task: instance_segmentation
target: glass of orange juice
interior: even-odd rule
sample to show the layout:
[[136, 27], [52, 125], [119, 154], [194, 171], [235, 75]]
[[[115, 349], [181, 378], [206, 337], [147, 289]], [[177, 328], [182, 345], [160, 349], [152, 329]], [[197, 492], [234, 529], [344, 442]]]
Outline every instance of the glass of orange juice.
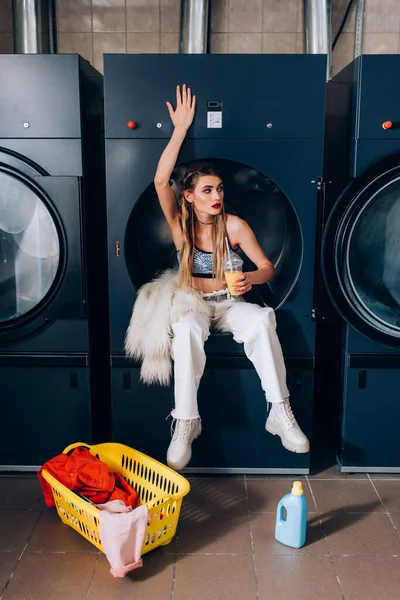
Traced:
[[234, 283], [242, 274], [243, 262], [239, 256], [230, 254], [226, 256], [224, 266], [224, 273], [226, 282], [228, 286], [229, 291], [232, 296], [237, 296], [242, 295], [233, 288]]

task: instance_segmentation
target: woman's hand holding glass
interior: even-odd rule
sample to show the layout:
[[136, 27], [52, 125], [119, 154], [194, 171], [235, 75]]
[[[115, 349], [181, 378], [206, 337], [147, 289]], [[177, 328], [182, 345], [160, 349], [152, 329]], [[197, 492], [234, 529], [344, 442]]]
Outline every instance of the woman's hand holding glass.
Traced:
[[[244, 273], [237, 277], [231, 285], [232, 289], [235, 295], [241, 295], [250, 291], [253, 286], [251, 280], [251, 273]], [[226, 280], [224, 283], [226, 284]]]

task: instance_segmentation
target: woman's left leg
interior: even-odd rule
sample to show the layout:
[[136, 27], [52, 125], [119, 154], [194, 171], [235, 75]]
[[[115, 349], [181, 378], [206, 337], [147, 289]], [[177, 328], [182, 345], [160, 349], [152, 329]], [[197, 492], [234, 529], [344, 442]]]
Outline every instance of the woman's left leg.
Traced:
[[266, 395], [267, 402], [271, 402], [272, 406], [265, 428], [274, 435], [279, 435], [285, 448], [294, 452], [304, 453], [309, 451], [309, 441], [298, 425], [290, 407], [289, 394], [286, 383], [286, 371], [281, 346], [276, 331], [276, 320], [274, 310], [268, 307], [262, 307], [239, 300], [235, 300], [226, 305], [226, 309], [221, 305], [216, 326], [219, 330], [230, 331], [233, 335], [236, 342], [244, 344], [244, 351], [253, 364], [260, 378], [262, 387]]

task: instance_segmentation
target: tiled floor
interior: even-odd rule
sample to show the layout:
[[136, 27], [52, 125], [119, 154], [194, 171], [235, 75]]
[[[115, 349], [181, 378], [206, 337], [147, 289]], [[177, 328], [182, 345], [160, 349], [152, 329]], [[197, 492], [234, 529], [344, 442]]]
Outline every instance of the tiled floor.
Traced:
[[292, 477], [192, 478], [192, 491], [184, 500], [178, 535], [170, 545], [144, 556], [144, 566], [122, 579], [114, 579], [110, 574], [107, 559], [76, 533], [59, 521], [54, 509], [44, 509], [39, 484], [34, 476], [0, 478], [0, 600], [215, 600], [288, 600], [400, 600], [400, 476], [343, 476], [333, 467], [303, 479], [309, 507], [307, 542], [305, 547], [297, 551], [274, 541], [275, 510], [279, 498], [290, 490]]

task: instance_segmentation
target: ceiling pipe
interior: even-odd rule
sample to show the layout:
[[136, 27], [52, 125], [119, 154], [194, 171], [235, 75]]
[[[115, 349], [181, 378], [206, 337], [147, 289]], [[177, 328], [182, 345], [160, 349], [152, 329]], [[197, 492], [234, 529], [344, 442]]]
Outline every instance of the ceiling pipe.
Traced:
[[180, 11], [179, 48], [179, 52], [185, 54], [204, 54], [208, 52], [209, 7], [209, 0], [181, 0]]
[[331, 28], [331, 0], [303, 0], [303, 14], [304, 18], [303, 37], [303, 47], [304, 53], [311, 54], [327, 54], [327, 71], [326, 76], [328, 81], [332, 76], [332, 51]]
[[21, 54], [26, 54], [57, 53], [56, 17], [55, 0], [12, 0], [12, 17], [13, 31], [14, 53]]

